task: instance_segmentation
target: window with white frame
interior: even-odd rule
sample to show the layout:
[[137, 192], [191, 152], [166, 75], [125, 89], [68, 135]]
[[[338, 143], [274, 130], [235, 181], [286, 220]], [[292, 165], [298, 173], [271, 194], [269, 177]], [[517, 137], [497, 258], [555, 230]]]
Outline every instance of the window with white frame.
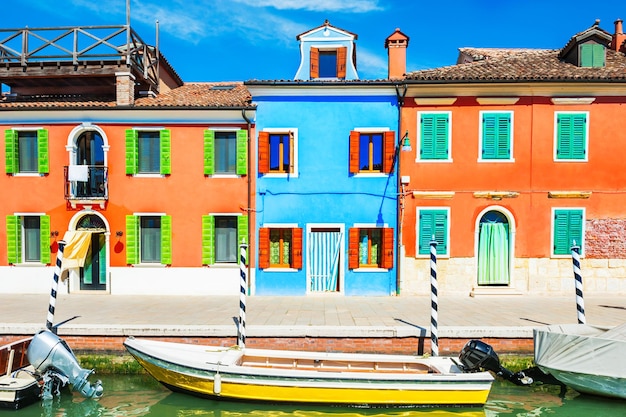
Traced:
[[48, 137], [48, 131], [45, 129], [6, 129], [5, 134], [5, 172], [8, 174], [45, 174], [49, 172]]
[[126, 216], [126, 247], [127, 263], [132, 265], [137, 264], [159, 264], [168, 265], [172, 263], [172, 221], [171, 216], [160, 214], [136, 214]]
[[6, 219], [7, 243], [7, 258], [9, 264], [38, 263], [49, 264], [51, 259], [50, 252], [50, 217], [46, 215], [30, 214], [24, 214], [22, 215], [9, 215]]
[[418, 141], [419, 149], [417, 157], [418, 160], [426, 161], [430, 160], [435, 161], [451, 161], [451, 112], [442, 112], [434, 111], [432, 112], [418, 112]]

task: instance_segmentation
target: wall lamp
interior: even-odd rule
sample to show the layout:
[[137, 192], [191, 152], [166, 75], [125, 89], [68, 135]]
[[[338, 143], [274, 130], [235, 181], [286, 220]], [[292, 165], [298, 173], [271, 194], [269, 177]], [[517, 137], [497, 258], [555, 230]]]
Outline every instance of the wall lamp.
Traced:
[[411, 151], [412, 149], [410, 141], [409, 134], [408, 129], [400, 140], [398, 144], [398, 145], [403, 152]]
[[57, 237], [59, 234], [59, 232], [55, 230], [56, 231], [52, 231], [50, 234], [51, 237]]
[[123, 236], [123, 232], [121, 231], [116, 231], [116, 236], [119, 237]]

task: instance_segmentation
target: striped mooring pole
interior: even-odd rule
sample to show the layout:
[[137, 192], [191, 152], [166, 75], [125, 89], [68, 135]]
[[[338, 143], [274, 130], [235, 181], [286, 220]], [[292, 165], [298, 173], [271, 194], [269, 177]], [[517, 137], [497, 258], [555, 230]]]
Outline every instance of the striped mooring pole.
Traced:
[[61, 274], [61, 270], [63, 259], [63, 253], [66, 242], [62, 241], [58, 241], [58, 250], [56, 258], [56, 262], [54, 270], [53, 279], [50, 296], [49, 302], [49, 306], [47, 315], [46, 328], [56, 334], [56, 330], [53, 327], [56, 300], [58, 288], [58, 284], [59, 278]]
[[579, 324], [586, 324], [585, 312], [584, 310], [583, 287], [582, 278], [581, 274], [580, 265], [580, 254], [579, 256], [580, 247], [576, 245], [576, 241], [573, 241], [573, 245], [571, 248], [573, 267], [575, 282], [576, 301], [577, 309], [577, 316]]
[[430, 255], [431, 289], [431, 346], [432, 356], [439, 356], [438, 341], [438, 333], [437, 329], [438, 323], [438, 297], [437, 271], [436, 267], [437, 259], [437, 248], [436, 250], [437, 243], [434, 236], [430, 242]]
[[240, 246], [240, 301], [238, 335], [238, 342], [237, 344], [239, 348], [244, 349], [246, 340], [245, 329], [245, 321], [247, 284], [246, 273], [247, 275], [246, 266], [246, 254], [248, 245], [243, 240]]

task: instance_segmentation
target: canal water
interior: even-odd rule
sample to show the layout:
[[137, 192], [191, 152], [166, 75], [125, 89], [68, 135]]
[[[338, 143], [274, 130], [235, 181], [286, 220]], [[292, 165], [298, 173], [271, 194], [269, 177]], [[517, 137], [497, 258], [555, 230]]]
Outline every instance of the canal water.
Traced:
[[100, 375], [106, 393], [99, 401], [85, 400], [78, 394], [64, 391], [61, 397], [42, 404], [34, 404], [17, 411], [0, 411], [1, 416], [26, 417], [123, 417], [127, 416], [172, 417], [505, 417], [622, 417], [626, 415], [626, 401], [608, 399], [582, 395], [568, 389], [562, 392], [558, 386], [547, 385], [528, 387], [519, 387], [505, 381], [496, 381], [491, 392], [487, 405], [483, 408], [417, 409], [366, 409], [338, 407], [281, 406], [206, 400], [172, 392], [161, 386], [147, 375], [117, 376]]

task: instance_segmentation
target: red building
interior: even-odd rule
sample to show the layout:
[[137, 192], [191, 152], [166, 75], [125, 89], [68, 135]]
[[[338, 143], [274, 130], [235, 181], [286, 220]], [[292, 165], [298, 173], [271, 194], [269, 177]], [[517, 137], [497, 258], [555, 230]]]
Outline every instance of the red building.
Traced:
[[407, 129], [414, 144], [412, 154], [401, 153], [401, 193], [404, 198], [400, 210], [405, 256], [401, 262], [402, 294], [429, 293], [429, 243], [434, 235], [437, 242], [439, 284], [441, 293], [567, 295], [574, 295], [571, 249], [573, 244], [580, 247], [585, 292], [626, 294], [626, 175], [623, 169], [626, 146], [626, 37], [618, 20], [613, 34], [601, 29], [597, 22], [588, 29], [576, 34], [559, 50], [461, 48], [457, 63], [451, 66], [407, 73], [405, 79], [407, 88], [401, 117], [403, 129]]
[[[184, 83], [159, 51], [143, 42], [129, 26], [68, 30], [62, 37], [55, 29], [20, 30], [0, 37], [6, 40], [36, 35], [46, 43], [1, 57], [0, 82], [11, 89], [0, 100], [0, 129], [5, 145], [0, 148], [0, 159], [5, 165], [0, 181], [2, 197], [0, 224], [0, 271], [3, 293], [49, 293], [54, 261], [60, 240], [67, 240], [63, 275], [70, 278], [60, 292], [100, 291], [115, 294], [239, 294], [239, 242], [251, 243], [249, 227], [254, 176], [249, 174], [250, 139], [253, 135], [254, 108], [243, 83]], [[92, 30], [94, 49], [85, 48], [81, 33]], [[63, 49], [73, 51], [65, 56], [52, 55]], [[79, 43], [85, 49], [74, 50]]]

